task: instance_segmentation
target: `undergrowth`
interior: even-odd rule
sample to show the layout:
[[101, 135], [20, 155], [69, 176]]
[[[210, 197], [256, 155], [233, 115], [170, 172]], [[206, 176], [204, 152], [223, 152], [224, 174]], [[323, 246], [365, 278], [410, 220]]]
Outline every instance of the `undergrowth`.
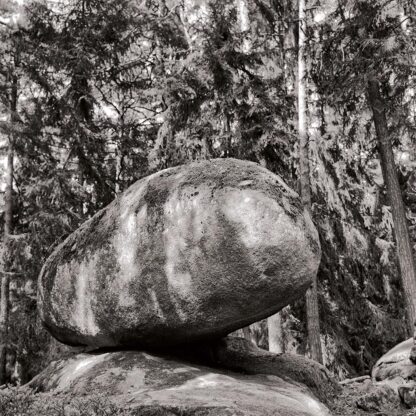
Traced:
[[73, 397], [65, 395], [35, 394], [32, 390], [23, 388], [11, 388], [0, 391], [0, 415], [3, 416], [139, 416], [137, 410], [121, 408], [103, 396], [89, 396], [85, 398]]

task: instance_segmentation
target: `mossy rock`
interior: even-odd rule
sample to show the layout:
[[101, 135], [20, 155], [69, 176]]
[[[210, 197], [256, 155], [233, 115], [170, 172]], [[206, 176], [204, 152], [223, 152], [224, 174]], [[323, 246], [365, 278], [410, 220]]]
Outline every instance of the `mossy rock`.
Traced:
[[67, 344], [100, 347], [123, 346], [158, 347], [217, 338], [273, 314], [288, 304], [303, 296], [317, 270], [320, 259], [320, 247], [317, 232], [308, 214], [304, 213], [297, 194], [286, 186], [278, 176], [254, 163], [229, 159], [216, 159], [164, 170], [137, 182], [65, 240], [46, 261], [39, 278], [39, 307], [41, 319], [54, 337]]
[[89, 398], [101, 393], [118, 407], [137, 415], [228, 416], [330, 416], [329, 410], [304, 385], [281, 378], [277, 375], [257, 374], [246, 374], [210, 368], [199, 364], [137, 351], [120, 351], [94, 354], [81, 354], [72, 358], [53, 363], [30, 383], [29, 387], [42, 394], [64, 395], [75, 398], [80, 397]]

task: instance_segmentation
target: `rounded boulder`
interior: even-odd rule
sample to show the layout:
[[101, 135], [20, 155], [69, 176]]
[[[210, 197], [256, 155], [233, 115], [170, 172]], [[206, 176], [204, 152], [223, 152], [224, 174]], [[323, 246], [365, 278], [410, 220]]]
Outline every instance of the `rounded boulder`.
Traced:
[[58, 340], [71, 345], [87, 345], [97, 347], [132, 346], [159, 348], [219, 337], [273, 314], [285, 306], [304, 295], [319, 265], [320, 249], [317, 232], [308, 214], [303, 211], [298, 195], [277, 176], [255, 163], [230, 159], [217, 159], [166, 169], [138, 181], [84, 224], [55, 249], [44, 265], [39, 277], [38, 292], [39, 312], [44, 325]]

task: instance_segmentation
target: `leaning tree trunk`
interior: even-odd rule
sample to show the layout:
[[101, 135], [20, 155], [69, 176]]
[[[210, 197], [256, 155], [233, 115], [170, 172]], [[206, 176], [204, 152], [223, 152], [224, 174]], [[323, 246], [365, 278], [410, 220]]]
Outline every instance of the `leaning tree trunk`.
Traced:
[[[298, 58], [298, 114], [299, 154], [300, 182], [301, 199], [305, 210], [310, 216], [311, 212], [311, 195], [310, 178], [309, 155], [309, 147], [307, 131], [306, 88], [306, 61], [305, 57], [306, 37], [306, 25], [305, 0], [299, 0], [299, 35]], [[307, 335], [311, 358], [322, 363], [322, 351], [320, 337], [320, 327], [317, 286], [317, 276], [314, 276], [311, 287], [307, 290], [306, 299]]]
[[401, 273], [401, 277], [406, 305], [407, 324], [409, 335], [413, 333], [413, 327], [416, 317], [416, 271], [411, 242], [410, 241], [405, 209], [397, 175], [393, 152], [388, 130], [384, 101], [380, 93], [380, 87], [377, 79], [373, 78], [368, 81], [368, 95], [369, 103], [373, 113], [373, 120], [375, 126], [383, 178], [387, 191], [388, 198], [390, 202], [396, 242], [396, 249]]

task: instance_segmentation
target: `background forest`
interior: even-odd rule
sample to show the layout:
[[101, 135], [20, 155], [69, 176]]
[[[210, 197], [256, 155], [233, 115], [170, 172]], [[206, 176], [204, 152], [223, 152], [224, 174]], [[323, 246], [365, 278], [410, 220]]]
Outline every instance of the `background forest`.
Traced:
[[[153, 172], [193, 160], [230, 157], [254, 161], [281, 175], [292, 188], [299, 190], [299, 153], [303, 150], [298, 141], [299, 82], [305, 87], [307, 118], [307, 155], [312, 196], [311, 212], [319, 231], [323, 254], [317, 280], [323, 362], [338, 378], [367, 373], [379, 356], [408, 335], [404, 299], [395, 247], [391, 212], [380, 167], [379, 154], [367, 86], [370, 79], [378, 81], [410, 227], [412, 246], [416, 238], [415, 107], [416, 9], [413, 0], [308, 0], [306, 7], [302, 44], [306, 65], [304, 78], [298, 77], [299, 39], [299, 3], [294, 0], [72, 0], [21, 2], [0, 0], [0, 130], [2, 162], [2, 229], [1, 262], [0, 359], [7, 367], [0, 383], [28, 381], [57, 355], [71, 350], [53, 341], [38, 321], [36, 311], [36, 280], [43, 263], [57, 244], [135, 181]], [[309, 354], [304, 302], [286, 307], [277, 317], [255, 324], [241, 332], [262, 347], [269, 348], [269, 332], [276, 331], [283, 351]]]

